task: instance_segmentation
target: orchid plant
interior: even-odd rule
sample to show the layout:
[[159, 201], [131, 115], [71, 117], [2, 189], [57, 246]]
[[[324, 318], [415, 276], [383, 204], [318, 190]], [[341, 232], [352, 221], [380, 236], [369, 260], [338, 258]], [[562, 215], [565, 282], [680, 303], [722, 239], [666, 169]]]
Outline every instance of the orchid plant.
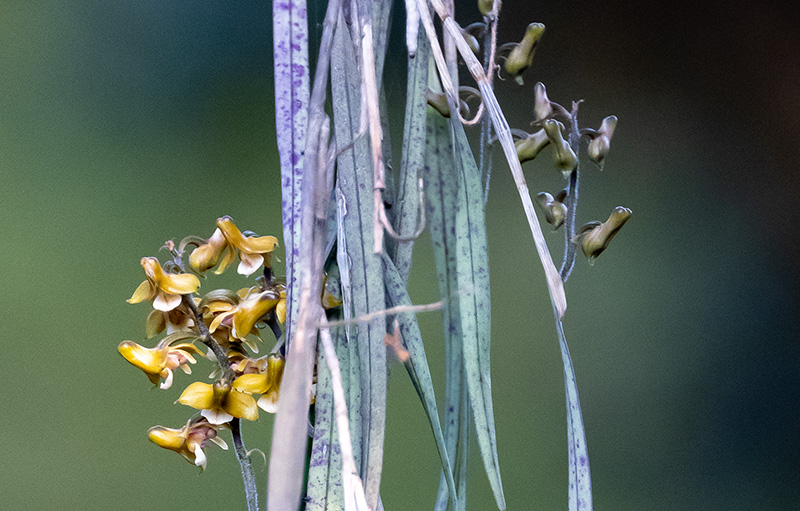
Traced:
[[[442, 468], [435, 510], [466, 510], [468, 444], [473, 433], [498, 509], [506, 508], [497, 449], [490, 368], [490, 299], [485, 210], [495, 149], [498, 144], [514, 179], [544, 273], [563, 361], [566, 394], [569, 467], [567, 501], [570, 511], [593, 509], [587, 446], [575, 376], [562, 322], [567, 305], [564, 285], [573, 270], [579, 248], [592, 264], [632, 214], [628, 208], [616, 207], [606, 222], [590, 222], [576, 229], [581, 153], [602, 169], [618, 119], [606, 116], [598, 129], [578, 128], [579, 101], [567, 108], [550, 100], [543, 83], [534, 84], [530, 131], [510, 128], [493, 91], [500, 75], [506, 87], [522, 86], [545, 27], [532, 22], [519, 42], [497, 45], [500, 0], [478, 0], [482, 19], [463, 27], [455, 21], [454, 4], [437, 0], [405, 0], [408, 78], [399, 169], [393, 170], [383, 82], [392, 0], [328, 0], [312, 81], [306, 0], [282, 0], [273, 3], [277, 144], [280, 152], [285, 279], [273, 276], [272, 257], [278, 246], [277, 238], [240, 230], [229, 216], [221, 217], [209, 238], [192, 236], [164, 245], [169, 256], [163, 263], [153, 256], [140, 260], [146, 277], [128, 301], [153, 304], [146, 322], [147, 337], [164, 336], [151, 349], [128, 340], [119, 344], [119, 353], [163, 390], [173, 385], [177, 368], [190, 375], [199, 358], [208, 358], [215, 366], [209, 380], [190, 383], [176, 402], [198, 410], [180, 429], [155, 426], [148, 431], [149, 440], [205, 470], [207, 463], [205, 449], [211, 442], [228, 449], [219, 433], [230, 430], [242, 473], [248, 510], [262, 507], [248, 452], [243, 443], [241, 420], [258, 420], [260, 410], [275, 414], [266, 506], [270, 510], [362, 511], [383, 509], [380, 494], [386, 412], [388, 350], [405, 366], [429, 421]], [[431, 304], [413, 304], [407, 286], [415, 240], [427, 230], [432, 238], [441, 301]], [[441, 311], [446, 355], [444, 408], [437, 399], [416, 313]], [[564, 190], [531, 195], [521, 165], [548, 152], [567, 182]], [[255, 283], [238, 290], [216, 289], [200, 294], [200, 276], [223, 273], [238, 257], [241, 276], [261, 272]], [[534, 202], [554, 230], [564, 230], [563, 262], [557, 270], [543, 235]], [[264, 331], [274, 337], [274, 348], [257, 358]], [[477, 87], [459, 85], [472, 79]]]

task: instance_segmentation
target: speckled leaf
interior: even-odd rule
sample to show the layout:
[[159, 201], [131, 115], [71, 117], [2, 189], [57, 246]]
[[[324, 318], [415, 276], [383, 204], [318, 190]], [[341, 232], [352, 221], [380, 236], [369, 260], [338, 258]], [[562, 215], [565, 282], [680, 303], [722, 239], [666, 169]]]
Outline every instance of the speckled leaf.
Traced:
[[273, 2], [273, 21], [276, 130], [281, 169], [282, 210], [287, 284], [287, 312], [286, 339], [290, 337], [296, 318], [297, 298], [294, 292], [298, 287], [298, 274], [295, 261], [299, 254], [299, 240], [301, 196], [300, 190], [304, 164], [303, 157], [306, 140], [310, 86], [308, 48], [308, 26], [305, 0], [284, 0]]
[[[464, 509], [466, 502], [466, 479], [468, 459], [465, 454], [468, 444], [469, 412], [463, 366], [460, 316], [458, 307], [455, 226], [458, 175], [455, 168], [448, 120], [428, 107], [426, 115], [426, 149], [424, 171], [427, 228], [432, 240], [438, 282], [441, 296], [446, 300], [442, 309], [446, 359], [445, 376], [445, 404], [443, 416], [445, 444], [458, 486], [458, 509]], [[443, 471], [435, 509], [441, 511], [448, 509], [449, 493], [446, 478]], [[433, 72], [430, 80], [436, 79]]]
[[[335, 419], [334, 403], [330, 372], [323, 351], [320, 350], [317, 366], [317, 386], [315, 410], [314, 434], [309, 465], [305, 511], [341, 511], [344, 507], [344, 498], [342, 480], [342, 462]], [[349, 387], [349, 357], [343, 329], [335, 329], [330, 333], [337, 348], [342, 376], [342, 384], [345, 389]]]
[[[420, 34], [416, 58], [408, 58], [408, 79], [404, 131], [399, 181], [396, 201], [393, 206], [396, 232], [402, 236], [411, 236], [415, 231], [420, 221], [419, 214], [420, 205], [418, 182], [426, 160], [426, 133], [427, 103], [425, 93], [427, 89], [430, 47], [424, 34]], [[393, 260], [403, 282], [407, 282], [411, 264], [413, 241], [401, 241], [395, 240], [393, 244]]]
[[[344, 232], [350, 267], [351, 298], [354, 317], [385, 309], [381, 257], [372, 252], [373, 236], [373, 175], [368, 138], [362, 137], [338, 156], [337, 185], [346, 209], [344, 217]], [[387, 373], [385, 340], [385, 325], [382, 318], [365, 323], [360, 323], [351, 330], [351, 339], [358, 347], [359, 364], [363, 369], [360, 380], [361, 399], [359, 404], [348, 403], [351, 408], [359, 406], [361, 414], [361, 438], [351, 431], [356, 459], [364, 485], [368, 505], [374, 510], [377, 504], [382, 467], [385, 424]], [[334, 42], [331, 73], [332, 83], [332, 102], [336, 141], [341, 147], [357, 137], [360, 125], [360, 76], [352, 41], [345, 22], [340, 18]], [[356, 445], [360, 445], [360, 457], [356, 453]]]
[[470, 148], [462, 124], [450, 121], [456, 143], [455, 151], [456, 166], [459, 172], [456, 223], [457, 274], [461, 325], [462, 329], [464, 367], [478, 443], [486, 472], [499, 509], [505, 509], [505, 502], [499, 469], [491, 388], [490, 359], [490, 322], [491, 318], [489, 284], [489, 274], [483, 196], [481, 177]]
[[566, 399], [568, 439], [568, 452], [569, 488], [568, 507], [569, 511], [589, 511], [593, 510], [591, 480], [587, 445], [574, 368], [561, 321], [556, 318], [556, 323], [564, 368]]
[[[445, 443], [433, 387], [433, 383], [421, 335], [416, 316], [412, 313], [402, 313], [397, 315], [402, 340], [405, 348], [408, 352], [409, 356], [405, 362], [405, 366], [419, 396], [430, 423], [451, 498], [454, 504], [458, 499], [449, 456]], [[384, 260], [386, 292], [392, 306], [408, 306], [412, 305], [405, 283], [389, 257], [385, 255]]]

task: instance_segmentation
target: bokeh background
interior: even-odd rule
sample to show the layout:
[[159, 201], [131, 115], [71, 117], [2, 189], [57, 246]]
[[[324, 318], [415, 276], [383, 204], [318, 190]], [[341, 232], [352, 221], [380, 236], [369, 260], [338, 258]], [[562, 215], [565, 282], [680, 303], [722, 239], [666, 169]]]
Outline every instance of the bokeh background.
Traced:
[[[798, 389], [798, 162], [800, 155], [800, 33], [791, 3], [714, 1], [688, 4], [613, 1], [507, 3], [501, 18], [501, 41], [518, 40], [531, 20], [549, 27], [523, 89], [508, 81], [497, 85], [512, 126], [524, 128], [532, 117], [532, 83], [543, 80], [553, 101], [583, 99], [582, 124], [596, 127], [605, 115], [616, 114], [620, 122], [604, 172], [585, 167], [579, 221], [604, 220], [615, 205], [629, 206], [635, 215], [593, 268], [580, 260], [567, 288], [569, 307], [566, 323], [584, 409], [597, 510], [800, 509]], [[211, 448], [209, 468], [203, 475], [178, 457], [149, 443], [144, 432], [153, 424], [181, 426], [189, 410], [174, 404], [186, 378], [168, 392], [152, 391], [146, 378], [115, 353], [121, 339], [143, 339], [147, 306], [124, 303], [142, 278], [139, 258], [154, 254], [165, 240], [191, 234], [210, 236], [216, 217], [230, 213], [243, 228], [280, 235], [281, 223], [271, 70], [271, 4], [263, 1], [3, 1], [0, 7], [0, 283], [3, 321], [0, 404], [6, 439], [0, 453], [0, 506], [4, 509], [243, 509], [241, 484], [233, 455]], [[566, 431], [561, 362], [542, 275], [516, 193], [505, 166], [498, 163], [492, 180], [488, 216], [493, 304], [493, 375], [500, 461], [510, 510], [566, 509]], [[439, 483], [435, 449], [421, 408], [404, 371], [399, 365], [391, 373], [383, 497], [387, 510], [430, 509]], [[425, 235], [416, 248], [411, 294], [418, 303], [438, 300], [429, 241]], [[393, 120], [401, 121], [404, 71], [400, 38], [395, 37], [386, 79]], [[439, 314], [420, 315], [437, 383], [443, 380]], [[525, 165], [532, 191], [561, 189], [562, 179], [542, 161]], [[469, 508], [494, 509], [475, 447]], [[269, 448], [271, 417], [246, 425], [248, 447]], [[462, 4], [458, 18], [464, 25], [478, 18], [473, 3]], [[311, 14], [323, 15], [324, 1], [310, 0]], [[560, 235], [551, 235], [553, 251], [559, 255]], [[395, 28], [402, 33], [399, 4]]]

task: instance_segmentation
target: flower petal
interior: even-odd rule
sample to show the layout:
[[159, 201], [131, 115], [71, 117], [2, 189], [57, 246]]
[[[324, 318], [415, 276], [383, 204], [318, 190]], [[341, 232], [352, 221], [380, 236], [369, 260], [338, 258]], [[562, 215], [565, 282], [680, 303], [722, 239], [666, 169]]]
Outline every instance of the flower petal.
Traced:
[[154, 296], [155, 292], [155, 287], [148, 281], [150, 280], [145, 280], [137, 287], [130, 299], [126, 300], [129, 303], [133, 304], [142, 302], [150, 299]]
[[286, 301], [283, 297], [276, 306], [276, 315], [281, 324], [285, 324], [286, 320]]
[[[259, 347], [254, 338], [249, 336], [245, 336], [242, 340], [241, 338], [242, 343], [248, 347], [253, 353], [258, 354], [259, 352]], [[261, 340], [260, 337], [256, 336], [256, 339]]]
[[203, 450], [199, 444], [194, 443], [189, 446], [189, 449], [195, 456], [194, 464], [199, 467], [203, 470], [205, 470], [207, 466], [207, 458]]
[[232, 388], [241, 392], [262, 394], [267, 392], [271, 384], [270, 377], [266, 374], [245, 374], [236, 378], [232, 384]]
[[163, 390], [169, 389], [172, 385], [174, 377], [174, 373], [168, 368], [163, 369], [167, 372], [167, 377], [166, 375], [165, 381], [160, 384], [160, 388]]
[[136, 367], [149, 374], [157, 374], [161, 372], [166, 362], [166, 350], [155, 348], [146, 348], [132, 341], [123, 341], [118, 346], [119, 353], [130, 363]]
[[184, 446], [185, 438], [183, 435], [183, 430], [168, 428], [161, 426], [153, 426], [148, 431], [148, 437], [150, 441], [161, 447], [175, 451], [179, 450]]
[[248, 276], [258, 270], [264, 262], [264, 256], [257, 254], [248, 254], [242, 251], [241, 250], [240, 255], [241, 262], [238, 267], [237, 272], [242, 275]]
[[157, 284], [160, 289], [166, 292], [176, 294], [189, 294], [197, 291], [200, 287], [200, 282], [197, 276], [191, 274], [183, 273], [181, 274], [164, 274], [162, 278]]
[[231, 390], [226, 399], [224, 405], [225, 412], [226, 411], [234, 416], [253, 421], [258, 418], [258, 407], [255, 400], [251, 395], [235, 390]]
[[218, 268], [214, 273], [218, 275], [222, 274], [233, 261], [235, 257], [235, 249], [229, 246], [226, 246], [226, 251]]
[[181, 395], [178, 400], [179, 403], [198, 409], [204, 410], [213, 407], [213, 402], [214, 394], [212, 385], [201, 382], [195, 382], [188, 386]]
[[230, 310], [230, 311], [220, 314], [216, 316], [209, 326], [209, 333], [214, 333], [219, 327], [222, 322], [228, 317], [234, 314], [235, 310]]
[[154, 309], [148, 316], [146, 322], [146, 333], [148, 339], [163, 331], [167, 328], [167, 321], [166, 314], [159, 310]]
[[255, 323], [269, 311], [275, 308], [280, 300], [279, 295], [273, 291], [269, 290], [258, 294], [251, 295], [236, 308], [233, 319], [233, 332], [235, 337], [242, 339], [252, 331]]
[[222, 254], [228, 245], [221, 231], [217, 228], [205, 244], [198, 247], [191, 253], [189, 261], [192, 269], [200, 273], [204, 272], [209, 269], [214, 267], [219, 261]]
[[234, 417], [228, 413], [223, 410], [219, 409], [205, 409], [201, 411], [201, 415], [207, 419], [209, 423], [217, 425], [224, 424], [231, 421]]
[[159, 291], [156, 296], [155, 300], [153, 302], [153, 306], [156, 310], [167, 312], [176, 308], [181, 302], [181, 296], [177, 294], [170, 294], [163, 291]]
[[276, 391], [264, 395], [259, 399], [257, 403], [258, 407], [265, 411], [269, 413], [276, 413], [278, 409], [278, 392]]
[[243, 236], [236, 246], [243, 252], [251, 254], [263, 254], [271, 252], [278, 246], [278, 241], [276, 237], [272, 236], [250, 237], [245, 237]]
[[209, 438], [209, 440], [219, 446], [220, 448], [224, 450], [228, 450], [229, 448], [226, 442], [221, 438], [217, 436], [215, 437]]

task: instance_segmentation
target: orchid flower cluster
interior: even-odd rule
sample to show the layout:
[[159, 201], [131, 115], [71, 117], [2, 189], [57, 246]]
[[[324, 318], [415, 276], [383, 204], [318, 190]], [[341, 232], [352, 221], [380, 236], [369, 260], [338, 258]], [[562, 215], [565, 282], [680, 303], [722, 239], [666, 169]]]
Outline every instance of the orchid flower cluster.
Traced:
[[[208, 239], [191, 236], [183, 239], [177, 247], [171, 240], [165, 246], [172, 257], [162, 264], [156, 257], [143, 257], [141, 262], [146, 278], [127, 301], [133, 304], [149, 301], [153, 307], [146, 320], [146, 338], [164, 335], [151, 349], [129, 340], [119, 343], [118, 352], [130, 363], [144, 372], [151, 383], [164, 390], [173, 386], [176, 370], [180, 369], [188, 375], [198, 358], [206, 358], [218, 364], [210, 376], [210, 382], [196, 381], [187, 386], [176, 402], [200, 411], [178, 429], [155, 426], [148, 431], [148, 437], [156, 445], [179, 453], [189, 462], [205, 470], [207, 458], [203, 449], [211, 442], [227, 450], [227, 445], [219, 436], [220, 428], [232, 429], [235, 442], [239, 433], [239, 419], [257, 420], [260, 409], [269, 413], [276, 412], [285, 359], [283, 346], [278, 343], [272, 352], [258, 359], [261, 330], [269, 327], [277, 342], [281, 337], [281, 325], [286, 321], [286, 290], [284, 284], [272, 278], [271, 255], [279, 243], [274, 236], [257, 236], [249, 232], [241, 232], [229, 216], [218, 218], [216, 229]], [[214, 289], [204, 294], [200, 293], [200, 277], [213, 268], [216, 275], [223, 273], [238, 258], [238, 274], [249, 276], [261, 269], [264, 274], [256, 279], [256, 285], [237, 290]], [[184, 258], [188, 247], [194, 247], [188, 258], [189, 273], [185, 267]], [[207, 352], [197, 346], [198, 341], [206, 346]]]

